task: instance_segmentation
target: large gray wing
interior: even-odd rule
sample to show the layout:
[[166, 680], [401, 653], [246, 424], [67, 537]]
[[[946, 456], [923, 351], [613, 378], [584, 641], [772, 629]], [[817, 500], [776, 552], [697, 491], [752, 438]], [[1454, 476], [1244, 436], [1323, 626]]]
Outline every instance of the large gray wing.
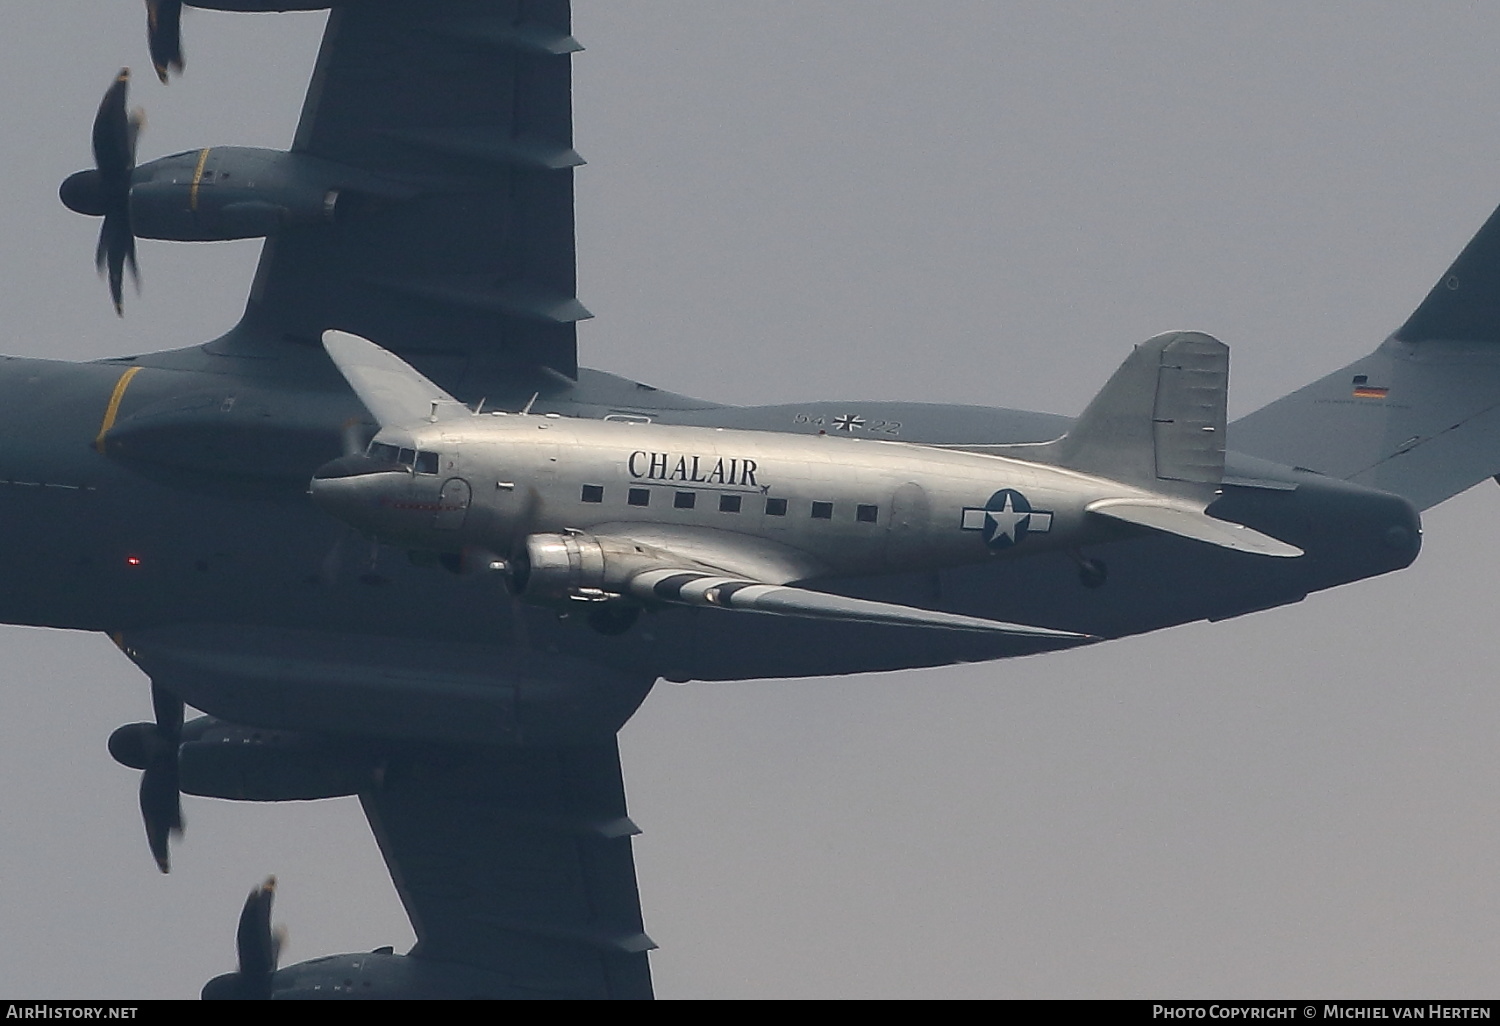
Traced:
[[439, 748], [398, 757], [388, 762], [381, 786], [360, 798], [418, 939], [412, 956], [473, 966], [510, 980], [510, 996], [544, 998], [652, 998], [647, 952], [654, 946], [643, 931], [630, 838], [637, 830], [627, 817], [617, 744], [610, 742], [567, 748]]
[[382, 186], [340, 195], [334, 224], [288, 227], [266, 243], [245, 316], [249, 336], [287, 337], [313, 345], [330, 327], [373, 338], [392, 351], [453, 353], [500, 367], [547, 367], [576, 376], [576, 321], [590, 316], [576, 298], [572, 169], [583, 162], [572, 148], [570, 53], [582, 48], [573, 40], [568, 0], [364, 0], [332, 10], [292, 150], [355, 169]]

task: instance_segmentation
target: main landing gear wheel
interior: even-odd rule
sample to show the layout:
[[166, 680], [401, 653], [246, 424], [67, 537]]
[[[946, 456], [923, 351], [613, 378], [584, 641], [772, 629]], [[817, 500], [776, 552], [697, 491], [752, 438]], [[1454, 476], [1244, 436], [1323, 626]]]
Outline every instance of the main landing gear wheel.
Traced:
[[1095, 589], [1102, 587], [1106, 583], [1108, 576], [1108, 568], [1106, 563], [1102, 560], [1083, 557], [1080, 553], [1077, 557], [1079, 582], [1086, 588]]

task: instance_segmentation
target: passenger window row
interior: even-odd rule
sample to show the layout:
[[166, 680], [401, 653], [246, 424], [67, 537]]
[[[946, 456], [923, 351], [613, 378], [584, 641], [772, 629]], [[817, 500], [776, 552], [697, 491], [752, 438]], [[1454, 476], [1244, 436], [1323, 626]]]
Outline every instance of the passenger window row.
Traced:
[[[739, 514], [743, 511], [743, 496], [739, 494], [719, 494], [718, 512]], [[833, 520], [835, 512], [835, 503], [830, 501], [815, 501], [811, 503], [810, 518], [818, 520]], [[650, 488], [629, 488], [627, 495], [627, 504], [636, 507], [650, 507], [652, 494]], [[768, 516], [784, 517], [788, 515], [789, 504], [787, 499], [767, 497], [764, 503], [764, 513]], [[696, 509], [698, 493], [693, 491], [675, 491], [673, 495], [673, 509]], [[878, 523], [878, 506], [874, 504], [857, 504], [855, 508], [855, 520], [861, 523]], [[581, 502], [596, 504], [604, 502], [605, 487], [598, 485], [582, 485]]]

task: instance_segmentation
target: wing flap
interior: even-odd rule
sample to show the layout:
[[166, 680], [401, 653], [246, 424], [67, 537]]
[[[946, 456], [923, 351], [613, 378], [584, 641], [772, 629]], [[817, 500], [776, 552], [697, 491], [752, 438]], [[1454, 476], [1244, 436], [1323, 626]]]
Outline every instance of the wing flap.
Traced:
[[1268, 556], [1288, 558], [1303, 555], [1303, 550], [1245, 526], [1211, 517], [1203, 510], [1192, 506], [1163, 499], [1135, 498], [1097, 500], [1086, 507], [1088, 512], [1123, 522], [1238, 551]]
[[658, 568], [637, 573], [628, 580], [628, 592], [643, 601], [747, 611], [804, 618], [913, 627], [973, 631], [998, 634], [1081, 641], [1090, 639], [1088, 635], [849, 597], [786, 585], [770, 584], [678, 568]]

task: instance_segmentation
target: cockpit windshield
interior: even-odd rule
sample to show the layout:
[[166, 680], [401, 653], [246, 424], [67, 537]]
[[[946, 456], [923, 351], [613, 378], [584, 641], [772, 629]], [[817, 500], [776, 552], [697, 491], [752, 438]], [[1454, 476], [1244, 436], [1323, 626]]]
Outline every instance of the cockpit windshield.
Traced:
[[385, 443], [371, 442], [366, 455], [377, 462], [401, 464], [419, 474], [438, 474], [440, 465], [439, 454], [435, 452], [414, 450]]

